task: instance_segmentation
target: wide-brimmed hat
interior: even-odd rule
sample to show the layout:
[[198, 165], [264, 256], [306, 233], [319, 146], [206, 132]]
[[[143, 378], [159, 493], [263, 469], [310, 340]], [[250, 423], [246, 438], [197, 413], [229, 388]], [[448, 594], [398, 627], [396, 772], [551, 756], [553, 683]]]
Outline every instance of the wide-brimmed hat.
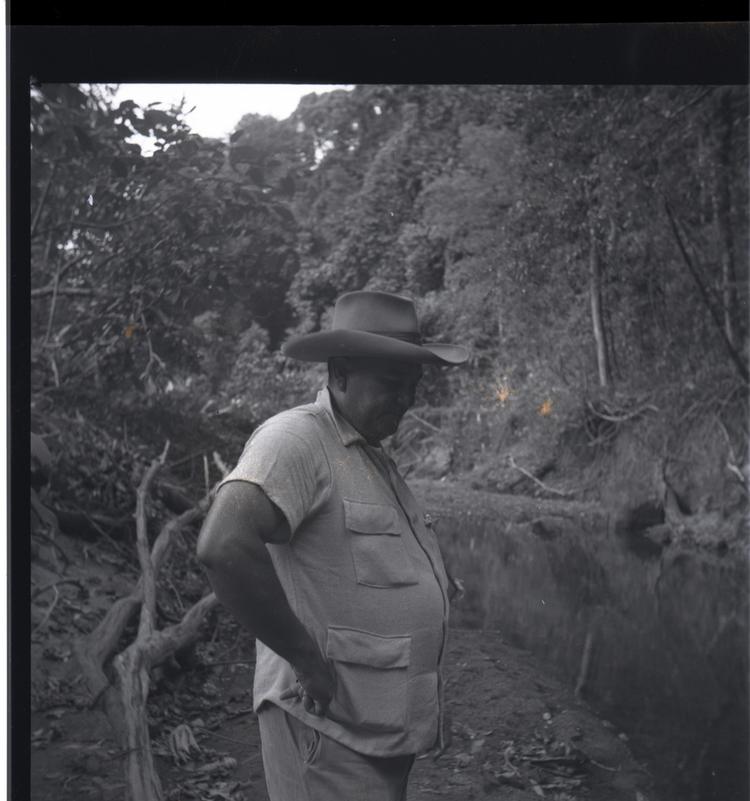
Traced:
[[291, 338], [281, 349], [286, 356], [304, 361], [323, 362], [333, 357], [374, 357], [411, 362], [450, 365], [463, 364], [470, 354], [463, 346], [440, 343], [422, 342], [415, 306], [412, 300], [395, 294], [377, 291], [355, 291], [341, 295], [335, 304], [331, 329]]

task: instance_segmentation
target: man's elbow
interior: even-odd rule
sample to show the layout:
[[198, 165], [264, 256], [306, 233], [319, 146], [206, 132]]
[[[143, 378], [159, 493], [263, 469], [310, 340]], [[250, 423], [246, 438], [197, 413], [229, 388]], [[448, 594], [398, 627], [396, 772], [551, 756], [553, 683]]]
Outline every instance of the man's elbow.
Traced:
[[221, 561], [221, 550], [215, 536], [212, 536], [211, 531], [204, 527], [199, 536], [196, 547], [196, 555], [199, 562], [206, 568], [213, 568]]

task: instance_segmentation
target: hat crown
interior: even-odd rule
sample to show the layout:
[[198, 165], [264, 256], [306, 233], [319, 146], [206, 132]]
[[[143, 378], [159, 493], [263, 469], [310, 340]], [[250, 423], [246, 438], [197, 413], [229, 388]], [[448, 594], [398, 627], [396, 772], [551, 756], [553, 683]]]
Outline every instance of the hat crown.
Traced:
[[332, 325], [332, 330], [356, 330], [414, 340], [419, 340], [419, 325], [414, 303], [408, 298], [384, 292], [363, 290], [343, 294], [337, 301], [334, 310]]

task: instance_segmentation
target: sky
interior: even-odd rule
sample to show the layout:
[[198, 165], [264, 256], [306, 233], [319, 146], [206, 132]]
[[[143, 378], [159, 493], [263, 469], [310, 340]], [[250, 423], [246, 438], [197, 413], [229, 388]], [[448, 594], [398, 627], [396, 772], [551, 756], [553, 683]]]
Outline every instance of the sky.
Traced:
[[185, 97], [187, 110], [195, 106], [194, 110], [184, 118], [194, 132], [206, 137], [226, 139], [243, 115], [249, 113], [257, 113], [285, 119], [295, 110], [301, 97], [312, 92], [320, 94], [339, 88], [351, 89], [351, 86], [299, 84], [120, 84], [115, 100], [119, 102], [129, 98], [143, 106], [161, 100], [168, 105], [177, 104]]

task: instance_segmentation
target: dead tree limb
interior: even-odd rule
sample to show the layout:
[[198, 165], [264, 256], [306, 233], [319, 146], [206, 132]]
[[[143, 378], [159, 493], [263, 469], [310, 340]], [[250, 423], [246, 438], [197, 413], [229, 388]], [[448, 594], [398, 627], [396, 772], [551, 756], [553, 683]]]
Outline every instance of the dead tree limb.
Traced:
[[[151, 464], [144, 474], [137, 491], [136, 514], [137, 548], [142, 577], [129, 595], [116, 601], [90, 636], [76, 644], [76, 652], [91, 698], [100, 704], [117, 735], [126, 758], [125, 769], [129, 798], [133, 801], [162, 801], [162, 787], [153, 762], [146, 712], [150, 685], [150, 671], [181, 649], [195, 641], [207, 616], [219, 602], [213, 593], [208, 594], [190, 608], [179, 622], [162, 630], [156, 629], [156, 577], [175, 536], [182, 528], [205, 514], [210, 497], [164, 524], [151, 549], [148, 544], [146, 510], [149, 491], [159, 470], [165, 463], [169, 442], [160, 457]], [[140, 607], [140, 616], [137, 634], [134, 640], [112, 659], [113, 679], [107, 675], [106, 666], [117, 648], [128, 623]]]
[[517, 470], [530, 479], [544, 490], [563, 497], [570, 496], [574, 494], [573, 492], [560, 490], [549, 486], [536, 477], [529, 471], [518, 465], [515, 461], [512, 455], [509, 455], [508, 460], [511, 467]]
[[108, 611], [103, 619], [89, 635], [75, 643], [75, 654], [82, 671], [83, 678], [89, 697], [89, 703], [92, 707], [99, 702], [106, 691], [111, 688], [111, 682], [105, 672], [105, 665], [115, 650], [129, 621], [138, 609], [142, 599], [142, 586], [140, 581], [135, 590], [128, 596], [117, 600]]
[[215, 464], [221, 473], [223, 478], [227, 476], [230, 470], [226, 464], [225, 464], [220, 455], [217, 451], [213, 451], [213, 460]]
[[153, 630], [156, 612], [156, 593], [155, 572], [149, 545], [147, 531], [146, 503], [151, 484], [158, 472], [164, 464], [169, 447], [168, 440], [161, 456], [150, 465], [143, 477], [137, 491], [136, 512], [136, 524], [137, 552], [142, 575], [143, 597], [137, 639], [147, 638]]
[[[110, 687], [111, 683], [104, 672], [104, 666], [115, 651], [127, 625], [143, 601], [143, 579], [141, 578], [128, 596], [118, 599], [110, 608], [96, 628], [85, 638], [76, 642], [76, 655], [83, 670], [84, 679], [89, 695], [89, 703], [93, 706], [100, 698], [102, 693]], [[151, 553], [154, 575], [158, 574], [160, 568], [167, 556], [175, 535], [185, 527], [202, 516], [207, 508], [204, 501], [199, 505], [170, 520], [161, 530], [154, 543]]]
[[115, 658], [114, 665], [117, 674], [122, 706], [121, 717], [124, 735], [122, 745], [127, 750], [126, 775], [131, 801], [159, 801], [162, 797], [161, 783], [154, 766], [146, 713], [150, 682], [150, 668], [161, 663], [186, 644], [195, 640], [207, 615], [218, 603], [216, 596], [211, 592], [191, 607], [180, 622], [162, 631], [154, 632], [142, 639], [142, 629], [133, 643]]
[[410, 410], [406, 414], [410, 417], [414, 419], [419, 423], [430, 429], [435, 432], [442, 434], [441, 429], [430, 423]]
[[54, 596], [43, 618], [31, 633], [32, 635], [44, 627], [49, 620], [56, 606], [60, 596], [59, 590], [57, 589], [57, 585], [53, 585]]
[[658, 414], [658, 408], [651, 404], [645, 404], [629, 411], [624, 409], [615, 411], [613, 408], [605, 407], [606, 411], [596, 407], [590, 400], [586, 400], [586, 406], [594, 416], [609, 422], [618, 423], [625, 422], [639, 417], [647, 411], [652, 411]]

